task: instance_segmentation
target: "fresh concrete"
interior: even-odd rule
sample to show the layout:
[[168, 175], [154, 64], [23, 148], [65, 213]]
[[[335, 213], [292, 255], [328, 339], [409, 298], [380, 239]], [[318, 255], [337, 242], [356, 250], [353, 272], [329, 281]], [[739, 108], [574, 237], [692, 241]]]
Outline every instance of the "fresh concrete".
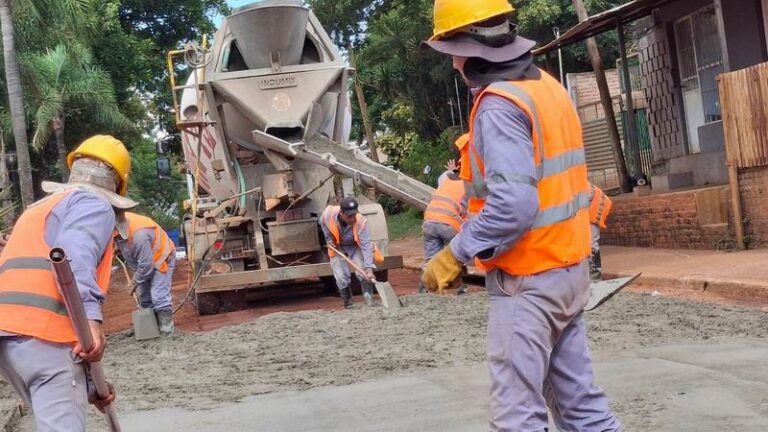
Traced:
[[[285, 392], [253, 397], [209, 411], [190, 411], [178, 409], [165, 409], [132, 413], [121, 416], [125, 431], [170, 430], [208, 432], [257, 431], [326, 432], [453, 431], [458, 432], [487, 430], [487, 376], [483, 364], [465, 367], [448, 367], [430, 372], [375, 380], [343, 387], [329, 386], [302, 392]], [[688, 345], [666, 346], [623, 351], [599, 351], [595, 353], [597, 382], [606, 389], [627, 430], [636, 431], [680, 432], [761, 431], [768, 430], [768, 361], [768, 341], [760, 339], [721, 339]]]

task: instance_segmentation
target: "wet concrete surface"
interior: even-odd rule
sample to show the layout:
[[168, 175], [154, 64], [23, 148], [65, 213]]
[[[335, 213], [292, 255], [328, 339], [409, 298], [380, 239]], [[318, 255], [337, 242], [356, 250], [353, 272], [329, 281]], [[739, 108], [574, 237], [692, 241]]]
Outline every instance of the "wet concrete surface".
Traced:
[[[346, 386], [325, 386], [302, 392], [284, 392], [252, 397], [211, 410], [197, 411], [166, 409], [133, 413], [122, 418], [126, 431], [162, 430], [212, 432], [257, 430], [264, 431], [348, 432], [429, 431], [460, 432], [487, 429], [488, 381], [485, 365], [476, 364], [375, 380]], [[703, 343], [664, 346], [616, 352], [600, 351], [595, 352], [597, 381], [608, 393], [614, 409], [628, 431], [681, 432], [761, 431], [768, 430], [768, 394], [765, 390], [768, 380], [768, 341], [752, 339], [738, 340], [727, 339]]]

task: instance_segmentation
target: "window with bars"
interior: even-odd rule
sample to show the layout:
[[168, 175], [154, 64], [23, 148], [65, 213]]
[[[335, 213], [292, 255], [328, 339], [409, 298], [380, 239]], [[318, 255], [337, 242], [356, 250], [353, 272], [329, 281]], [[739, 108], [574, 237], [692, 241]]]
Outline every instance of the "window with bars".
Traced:
[[721, 109], [716, 77], [723, 72], [722, 52], [719, 38], [719, 34], [714, 7], [707, 7], [684, 18], [675, 23], [675, 36], [679, 66], [681, 84], [683, 92], [694, 92], [700, 93], [704, 124], [721, 120]]

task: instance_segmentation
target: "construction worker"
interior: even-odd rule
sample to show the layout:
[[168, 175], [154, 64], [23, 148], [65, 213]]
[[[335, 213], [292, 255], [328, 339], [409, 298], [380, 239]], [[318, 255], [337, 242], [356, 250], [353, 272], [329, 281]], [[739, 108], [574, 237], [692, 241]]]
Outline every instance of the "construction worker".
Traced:
[[[327, 244], [337, 249], [356, 264], [364, 273], [354, 271], [361, 286], [366, 304], [371, 306], [374, 286], [370, 281], [374, 279], [375, 262], [383, 259], [371, 239], [366, 218], [359, 214], [358, 203], [354, 197], [345, 197], [341, 201], [339, 206], [329, 206], [323, 213], [321, 219], [321, 225]], [[345, 308], [352, 308], [351, 275], [350, 264], [329, 247], [328, 253], [335, 280]]]
[[612, 208], [612, 202], [602, 189], [590, 183], [590, 223], [591, 245], [591, 253], [589, 262], [590, 266], [590, 279], [593, 281], [598, 281], [602, 279], [602, 268], [599, 242], [600, 238], [601, 230], [607, 228], [606, 222], [609, 214]]
[[620, 430], [620, 423], [611, 411], [605, 394], [594, 382], [583, 311], [589, 297], [588, 258], [590, 254], [589, 221], [589, 188], [579, 119], [569, 95], [557, 81], [534, 65], [531, 51], [536, 43], [516, 35], [516, 28], [507, 17], [515, 9], [505, 0], [436, 0], [434, 8], [434, 35], [426, 44], [437, 52], [453, 57], [453, 66], [476, 95], [470, 118], [470, 142], [462, 151], [461, 177], [468, 183], [468, 219], [450, 245], [429, 261], [421, 280], [430, 290], [441, 291], [459, 274], [463, 265], [473, 260], [486, 272], [486, 286], [490, 300], [488, 324], [488, 358], [491, 380], [491, 431], [547, 431], [549, 404], [557, 429], [583, 432]]
[[175, 265], [175, 246], [166, 233], [157, 223], [150, 218], [131, 212], [123, 212], [117, 214], [117, 226], [119, 234], [116, 238], [116, 243], [127, 265], [134, 271], [131, 282], [131, 290], [138, 291], [139, 303], [142, 308], [154, 310], [157, 318], [160, 333], [166, 337], [174, 333], [171, 290], [173, 273]]
[[[105, 399], [95, 401], [83, 362], [100, 361], [107, 342], [101, 327], [102, 307], [110, 281], [113, 253], [112, 239], [115, 228], [115, 210], [127, 210], [138, 204], [125, 197], [130, 169], [130, 155], [122, 143], [112, 136], [98, 135], [84, 141], [67, 159], [71, 172], [67, 184], [43, 182], [42, 189], [50, 195], [27, 208], [16, 223], [0, 259], [0, 371], [34, 413], [38, 432], [68, 432], [85, 430], [87, 406], [89, 399], [101, 409], [114, 399], [114, 391]], [[93, 348], [87, 352], [79, 345], [48, 259], [49, 250], [60, 246], [66, 252], [82, 298], [94, 342]]]
[[[422, 227], [425, 259], [429, 261], [432, 257], [445, 248], [458, 233], [466, 218], [466, 204], [464, 183], [458, 176], [458, 172], [454, 172], [457, 167], [449, 162], [447, 171], [438, 178], [438, 187], [424, 213], [424, 221]], [[463, 142], [468, 142], [468, 135], [464, 134], [457, 141], [457, 147]], [[458, 294], [466, 294], [466, 286], [461, 283]], [[420, 284], [418, 292], [426, 292], [426, 288]]]

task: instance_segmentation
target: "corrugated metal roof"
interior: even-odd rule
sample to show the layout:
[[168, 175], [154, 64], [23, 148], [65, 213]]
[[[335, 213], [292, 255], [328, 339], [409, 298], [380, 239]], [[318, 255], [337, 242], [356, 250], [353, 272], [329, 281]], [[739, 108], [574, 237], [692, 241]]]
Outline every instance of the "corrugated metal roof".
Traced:
[[558, 38], [546, 45], [533, 51], [533, 55], [543, 55], [549, 52], [584, 40], [610, 30], [616, 29], [619, 21], [623, 24], [635, 21], [648, 15], [655, 9], [666, 4], [674, 2], [679, 0], [635, 0], [600, 13], [590, 17], [585, 21], [581, 22], [565, 32]]

